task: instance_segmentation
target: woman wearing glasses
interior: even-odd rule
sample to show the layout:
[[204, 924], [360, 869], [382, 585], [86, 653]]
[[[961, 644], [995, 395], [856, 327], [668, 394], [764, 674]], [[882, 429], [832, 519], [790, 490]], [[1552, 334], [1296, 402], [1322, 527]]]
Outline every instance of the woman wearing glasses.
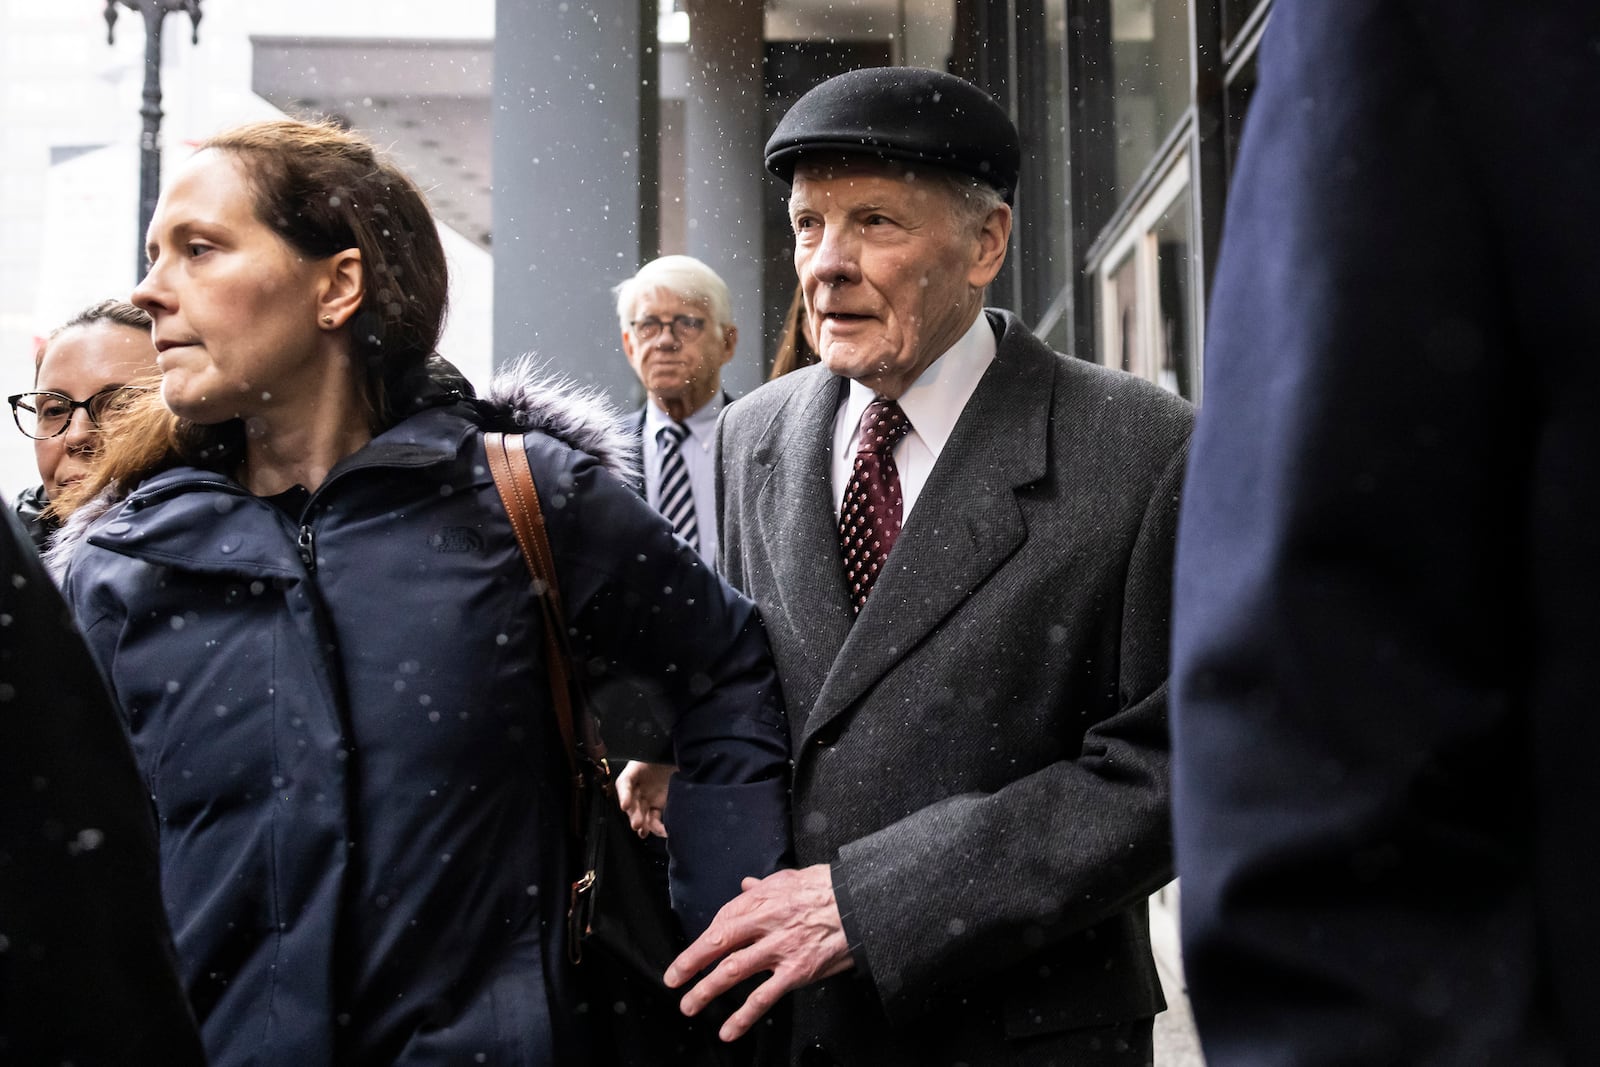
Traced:
[[60, 523], [48, 504], [85, 476], [98, 449], [102, 419], [126, 402], [140, 383], [151, 385], [157, 372], [148, 314], [126, 301], [106, 300], [87, 308], [53, 331], [37, 352], [34, 390], [8, 397], [18, 429], [32, 439], [42, 485], [19, 494], [15, 507], [37, 547], [45, 549]]
[[550, 710], [540, 613], [517, 542], [486, 467], [484, 430], [525, 430], [575, 655], [595, 680], [622, 675], [666, 693], [679, 772], [669, 811], [675, 902], [690, 929], [702, 928], [745, 876], [776, 867], [786, 848], [787, 735], [764, 634], [752, 606], [718, 579], [614, 472], [625, 463], [615, 412], [513, 373], [482, 402], [430, 369], [445, 310], [446, 264], [434, 225], [416, 185], [360, 138], [331, 126], [282, 121], [242, 127], [206, 141], [162, 193], [147, 237], [151, 269], [133, 297], [153, 317], [162, 388], [127, 414], [93, 476], [68, 490], [74, 512], [56, 546], [65, 592], [119, 700], [160, 821], [163, 887], [185, 981], [213, 1067], [598, 1063], [589, 1023], [618, 1026], [613, 1004], [583, 1010], [567, 942], [570, 795], [566, 757]]

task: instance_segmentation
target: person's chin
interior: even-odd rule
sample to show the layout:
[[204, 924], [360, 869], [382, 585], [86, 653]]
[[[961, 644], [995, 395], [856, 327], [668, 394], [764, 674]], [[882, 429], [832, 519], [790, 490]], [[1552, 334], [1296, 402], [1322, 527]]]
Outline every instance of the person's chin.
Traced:
[[178, 417], [190, 423], [201, 425], [212, 425], [219, 424], [237, 416], [204, 399], [192, 402], [179, 397], [165, 397], [164, 401], [169, 410]]
[[648, 391], [652, 396], [662, 401], [675, 401], [682, 400], [689, 396], [691, 390], [690, 385], [680, 377], [653, 383]]
[[688, 376], [684, 368], [673, 368], [672, 370], [652, 375], [649, 380], [651, 391], [658, 394], [676, 394], [688, 387]]
[[869, 346], [843, 342], [832, 342], [824, 345], [819, 354], [821, 361], [832, 374], [851, 379], [856, 379], [881, 373], [888, 362], [880, 346]]
[[176, 416], [190, 422], [205, 422], [201, 411], [194, 405], [189, 404], [181, 398], [170, 396], [164, 396], [163, 400], [166, 407]]
[[183, 376], [176, 376], [170, 373], [164, 377], [162, 385], [162, 398], [166, 407], [181, 419], [200, 424], [207, 424], [224, 421], [224, 417], [219, 417], [208, 397]]

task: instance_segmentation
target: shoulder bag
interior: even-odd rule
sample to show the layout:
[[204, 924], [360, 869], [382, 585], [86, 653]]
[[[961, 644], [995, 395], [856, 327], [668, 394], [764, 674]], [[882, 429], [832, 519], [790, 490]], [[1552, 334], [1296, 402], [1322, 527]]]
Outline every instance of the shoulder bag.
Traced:
[[661, 975], [686, 943], [653, 859], [631, 829], [618, 803], [605, 749], [579, 677], [574, 674], [560, 592], [541, 509], [521, 434], [485, 433], [489, 467], [531, 575], [543, 614], [546, 658], [552, 706], [571, 775], [573, 851], [576, 861], [568, 908], [568, 955], [578, 974], [595, 1044], [595, 1063], [623, 1067], [721, 1067], [734, 1061], [706, 1018], [688, 1019], [676, 1007], [682, 993], [666, 988]]

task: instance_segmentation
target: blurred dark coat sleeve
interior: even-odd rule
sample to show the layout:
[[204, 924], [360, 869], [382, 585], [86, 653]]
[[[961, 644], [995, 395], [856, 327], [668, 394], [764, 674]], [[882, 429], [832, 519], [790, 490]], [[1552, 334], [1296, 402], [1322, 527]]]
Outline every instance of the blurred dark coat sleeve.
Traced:
[[1600, 880], [1595, 659], [1600, 646], [1596, 445], [1596, 225], [1600, 212], [1600, 9], [1589, 0], [1504, 5], [1478, 0], [1285, 0], [1275, 5], [1232, 191], [1210, 314], [1204, 401], [1183, 499], [1174, 609], [1174, 791], [1186, 972], [1210, 1065], [1529, 1064], [1600, 1061], [1600, 1032], [1588, 1020], [1600, 981]]
[[13, 508], [28, 537], [39, 552], [43, 553], [48, 549], [60, 524], [49, 510], [49, 502], [45, 494], [44, 487], [40, 485], [29, 488], [18, 493], [13, 503]]
[[115, 710], [64, 603], [41, 566], [26, 533], [10, 508], [0, 508], [5, 514], [0, 573], [0, 1062], [15, 1064], [136, 1065], [200, 1065], [204, 1060], [195, 1026], [176, 976], [172, 945], [158, 890], [156, 834], [149, 801]]

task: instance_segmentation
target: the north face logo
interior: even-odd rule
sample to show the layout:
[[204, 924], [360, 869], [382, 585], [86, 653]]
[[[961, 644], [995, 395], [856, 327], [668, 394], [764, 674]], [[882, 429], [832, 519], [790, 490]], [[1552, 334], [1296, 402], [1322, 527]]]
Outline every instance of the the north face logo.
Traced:
[[482, 551], [484, 544], [481, 534], [471, 527], [457, 526], [448, 526], [442, 528], [430, 537], [430, 544], [437, 553], [470, 553]]

